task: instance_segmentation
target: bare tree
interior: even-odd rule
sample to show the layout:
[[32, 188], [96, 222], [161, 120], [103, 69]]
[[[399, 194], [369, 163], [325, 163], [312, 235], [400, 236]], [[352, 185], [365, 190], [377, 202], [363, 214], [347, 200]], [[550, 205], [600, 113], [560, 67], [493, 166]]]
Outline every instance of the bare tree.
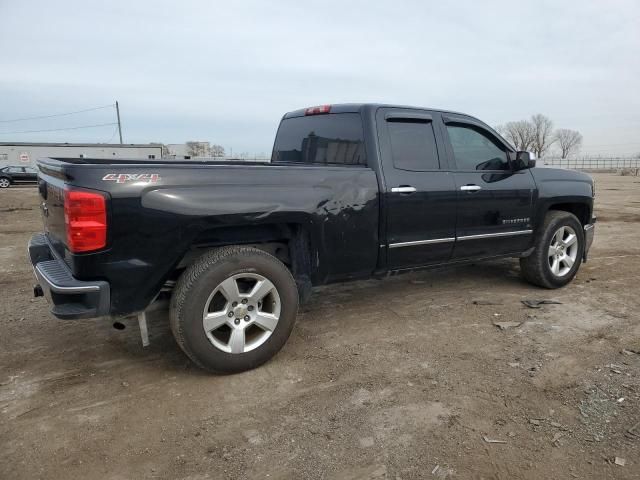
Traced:
[[532, 147], [538, 158], [542, 158], [556, 139], [553, 134], [553, 122], [547, 116], [540, 114], [536, 114], [531, 117], [531, 123], [534, 129], [534, 139]]
[[225, 155], [225, 151], [224, 147], [220, 145], [215, 144], [210, 146], [210, 155], [213, 157], [224, 157]]
[[186, 142], [187, 150], [187, 155], [194, 157], [206, 157], [210, 154], [209, 150], [210, 150], [209, 142], [188, 141]]
[[535, 138], [534, 133], [535, 135], [534, 127], [532, 123], [525, 120], [515, 121], [509, 122], [502, 126], [499, 126], [497, 130], [518, 150], [524, 151], [532, 148]]
[[582, 143], [583, 139], [582, 135], [578, 131], [567, 129], [558, 129], [555, 133], [555, 138], [561, 151], [561, 158], [565, 160], [569, 155], [578, 151]]

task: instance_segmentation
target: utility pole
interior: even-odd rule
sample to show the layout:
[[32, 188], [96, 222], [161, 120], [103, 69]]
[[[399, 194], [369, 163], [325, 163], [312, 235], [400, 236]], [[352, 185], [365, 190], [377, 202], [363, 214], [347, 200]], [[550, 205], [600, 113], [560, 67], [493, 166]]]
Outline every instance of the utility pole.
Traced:
[[123, 144], [122, 135], [121, 124], [119, 106], [118, 101], [116, 101], [115, 105], [116, 107], [117, 117], [119, 136], [120, 144]]

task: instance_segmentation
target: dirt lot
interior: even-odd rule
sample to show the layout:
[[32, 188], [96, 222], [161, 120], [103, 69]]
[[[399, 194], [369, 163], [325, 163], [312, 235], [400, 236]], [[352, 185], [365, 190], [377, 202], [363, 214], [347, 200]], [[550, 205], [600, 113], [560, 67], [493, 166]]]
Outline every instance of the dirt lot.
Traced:
[[[32, 274], [24, 253], [27, 240], [40, 227], [35, 188], [14, 188], [0, 191], [0, 479], [284, 478], [391, 479], [434, 478], [517, 479], [640, 478], [640, 425], [640, 385], [640, 353], [640, 323], [640, 177], [598, 176], [596, 241], [590, 259], [570, 286], [554, 292], [535, 288], [520, 280], [517, 261], [511, 260], [321, 288], [301, 313], [290, 341], [274, 360], [254, 371], [232, 376], [210, 376], [193, 367], [173, 341], [164, 317], [156, 317], [151, 324], [152, 346], [142, 349], [135, 325], [116, 332], [108, 321], [58, 321], [49, 316], [45, 300], [32, 298]], [[553, 299], [563, 303], [532, 310], [521, 304], [521, 299]], [[521, 326], [500, 330], [493, 321], [522, 322]], [[484, 437], [505, 442], [489, 444]]]

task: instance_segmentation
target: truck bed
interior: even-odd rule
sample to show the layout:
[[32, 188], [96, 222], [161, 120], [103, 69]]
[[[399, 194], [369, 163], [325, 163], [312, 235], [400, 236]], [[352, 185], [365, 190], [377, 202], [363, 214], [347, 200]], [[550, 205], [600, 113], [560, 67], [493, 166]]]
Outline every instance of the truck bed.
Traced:
[[[310, 280], [313, 284], [367, 276], [375, 270], [378, 258], [379, 193], [376, 172], [365, 166], [329, 166], [264, 163], [201, 161], [142, 162], [134, 159], [81, 159], [45, 158], [38, 161], [46, 238], [55, 256], [66, 265], [73, 277], [80, 280], [106, 280], [111, 286], [111, 313], [127, 314], [143, 310], [180, 266], [185, 257], [201, 249], [232, 243], [253, 244], [257, 241], [277, 242], [300, 241], [307, 242], [309, 261], [314, 263]], [[75, 189], [104, 192], [107, 198], [108, 240], [106, 248], [93, 253], [75, 254], [69, 251], [65, 235], [64, 190]]]

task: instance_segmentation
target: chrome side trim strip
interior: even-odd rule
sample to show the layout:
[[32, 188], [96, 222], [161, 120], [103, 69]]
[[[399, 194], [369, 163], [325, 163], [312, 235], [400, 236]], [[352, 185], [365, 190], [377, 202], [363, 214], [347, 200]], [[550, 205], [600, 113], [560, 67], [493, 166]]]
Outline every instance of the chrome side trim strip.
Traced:
[[396, 248], [413, 246], [431, 244], [446, 243], [458, 240], [467, 240], [482, 239], [500, 237], [526, 235], [531, 234], [534, 230], [520, 230], [522, 231], [504, 232], [485, 234], [471, 235], [467, 236], [443, 238], [424, 240], [405, 242], [393, 243], [389, 244], [389, 248]]
[[487, 234], [482, 234], [465, 236], [457, 237], [457, 240], [463, 240], [484, 239], [489, 238], [511, 236], [526, 235], [531, 234], [534, 230], [520, 230], [522, 231], [504, 232], [495, 233]]
[[451, 242], [455, 241], [455, 236], [450, 238], [442, 238], [425, 240], [405, 242], [395, 243], [389, 244], [389, 248], [397, 248], [402, 247], [422, 245], [429, 244], [434, 244]]
[[594, 224], [588, 224], [584, 226], [584, 231], [586, 231], [590, 230], [594, 228]]

